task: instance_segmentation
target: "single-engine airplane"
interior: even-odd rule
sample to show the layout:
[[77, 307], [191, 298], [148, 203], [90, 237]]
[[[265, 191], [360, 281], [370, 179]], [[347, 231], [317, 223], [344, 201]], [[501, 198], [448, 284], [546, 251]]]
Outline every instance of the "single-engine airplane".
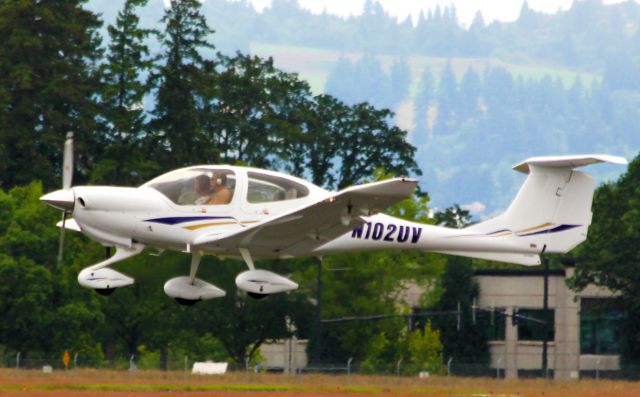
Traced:
[[138, 187], [72, 186], [73, 136], [68, 133], [65, 145], [62, 189], [44, 195], [40, 200], [65, 212], [60, 227], [79, 231], [106, 246], [116, 248], [115, 254], [106, 260], [83, 269], [77, 277], [80, 285], [107, 295], [118, 288], [133, 284], [133, 279], [108, 266], [138, 254], [146, 247], [191, 253], [190, 275], [169, 279], [164, 286], [165, 293], [182, 304], [192, 304], [200, 301], [224, 296], [225, 292], [214, 285], [195, 277], [203, 255], [242, 258], [250, 269], [236, 276], [236, 286], [256, 298], [297, 288], [297, 284], [283, 276], [254, 267], [254, 259], [267, 259], [325, 255], [340, 252], [382, 249], [414, 249], [528, 265], [538, 265], [541, 253], [566, 253], [584, 240], [591, 221], [591, 206], [595, 183], [592, 177], [573, 168], [601, 162], [627, 164], [624, 158], [606, 155], [580, 155], [529, 158], [513, 168], [528, 175], [514, 200], [504, 213], [492, 219], [461, 229], [455, 229], [412, 222], [388, 216], [380, 212], [411, 195], [417, 186], [417, 180], [402, 177], [350, 187], [336, 192], [328, 191], [301, 179], [276, 172], [246, 167], [223, 165], [199, 165], [171, 171]]

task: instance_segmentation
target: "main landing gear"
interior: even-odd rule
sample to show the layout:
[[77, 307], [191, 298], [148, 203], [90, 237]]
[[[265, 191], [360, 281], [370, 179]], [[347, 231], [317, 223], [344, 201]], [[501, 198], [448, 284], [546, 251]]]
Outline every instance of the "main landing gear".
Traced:
[[226, 292], [212, 284], [195, 277], [202, 257], [202, 251], [194, 251], [192, 254], [191, 266], [189, 276], [182, 276], [170, 279], [165, 283], [164, 288], [165, 293], [170, 297], [175, 299], [180, 305], [190, 306], [202, 300], [207, 300], [225, 296]]
[[257, 299], [262, 299], [271, 294], [297, 289], [298, 284], [284, 277], [272, 272], [260, 269], [256, 269], [252, 258], [248, 249], [240, 247], [239, 252], [250, 270], [240, 273], [235, 280], [237, 287], [247, 292], [250, 297]]

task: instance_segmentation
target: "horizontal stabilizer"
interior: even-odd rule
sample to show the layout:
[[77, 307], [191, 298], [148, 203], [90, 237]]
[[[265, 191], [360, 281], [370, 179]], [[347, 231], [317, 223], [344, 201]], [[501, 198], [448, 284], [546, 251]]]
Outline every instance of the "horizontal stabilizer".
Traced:
[[506, 253], [492, 252], [482, 252], [460, 251], [436, 251], [443, 254], [444, 254], [468, 257], [500, 262], [513, 263], [528, 266], [535, 266], [541, 263], [539, 255], [535, 254]]
[[593, 154], [589, 155], [578, 155], [556, 156], [532, 157], [514, 166], [513, 169], [524, 173], [530, 173], [530, 166], [538, 166], [550, 168], [569, 168], [571, 169], [592, 164], [600, 163], [604, 162], [623, 165], [627, 165], [627, 161], [624, 157], [600, 154]]

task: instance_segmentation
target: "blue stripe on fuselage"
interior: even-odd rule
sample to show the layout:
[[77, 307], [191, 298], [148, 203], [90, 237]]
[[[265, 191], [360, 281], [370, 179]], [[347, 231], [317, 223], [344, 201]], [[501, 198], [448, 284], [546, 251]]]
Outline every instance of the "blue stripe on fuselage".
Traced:
[[228, 216], [190, 216], [186, 217], [173, 217], [146, 219], [145, 222], [151, 222], [164, 224], [171, 225], [202, 220], [223, 219], [231, 219], [235, 220], [235, 218]]

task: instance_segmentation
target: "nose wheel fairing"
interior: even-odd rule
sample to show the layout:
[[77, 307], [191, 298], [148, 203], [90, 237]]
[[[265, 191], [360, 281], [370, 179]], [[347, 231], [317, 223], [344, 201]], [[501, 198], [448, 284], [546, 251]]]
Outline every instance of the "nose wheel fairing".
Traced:
[[144, 249], [144, 245], [139, 244], [135, 244], [130, 248], [118, 246], [114, 255], [104, 261], [89, 267], [83, 269], [78, 276], [78, 282], [83, 287], [98, 290], [109, 290], [134, 284], [134, 279], [108, 267], [111, 264], [127, 259], [140, 253]]

